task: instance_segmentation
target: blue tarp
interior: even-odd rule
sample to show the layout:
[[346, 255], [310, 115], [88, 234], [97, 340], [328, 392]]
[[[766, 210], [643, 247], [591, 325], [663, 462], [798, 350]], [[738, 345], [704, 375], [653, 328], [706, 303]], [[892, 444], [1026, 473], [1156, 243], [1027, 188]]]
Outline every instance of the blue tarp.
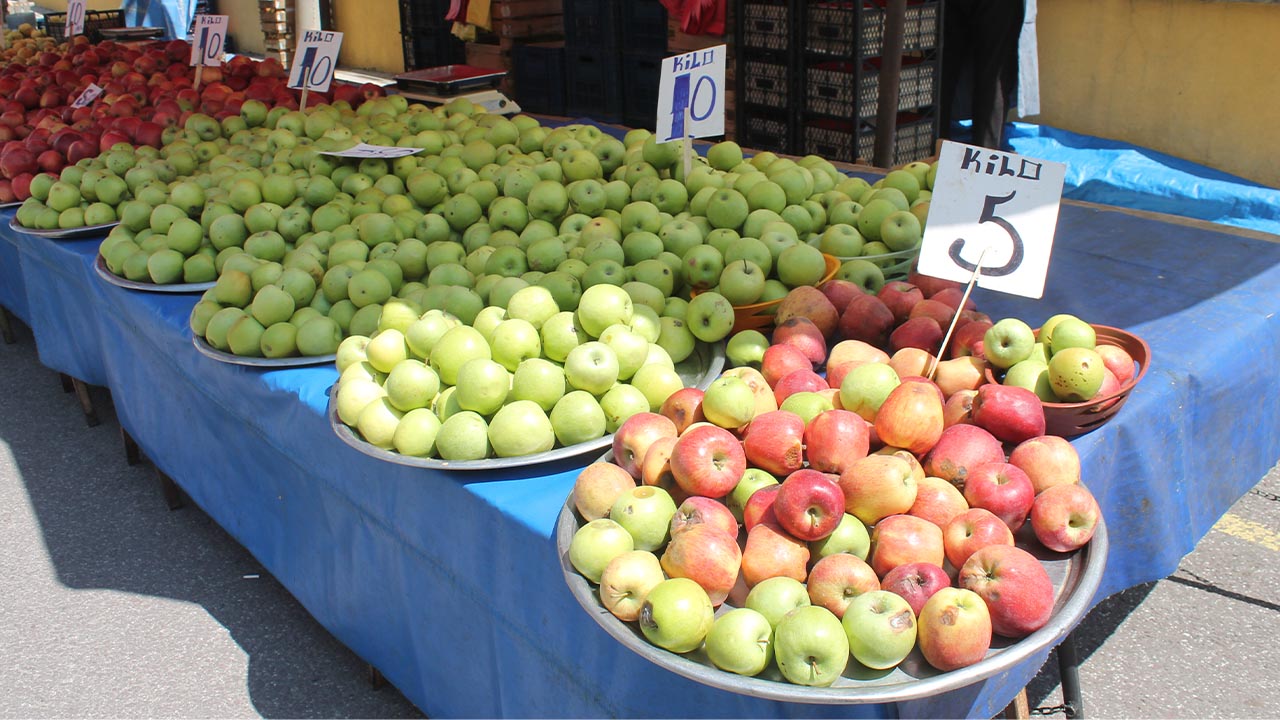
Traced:
[[124, 11], [126, 27], [159, 27], [165, 30], [164, 39], [186, 39], [195, 13], [195, 0], [123, 0], [121, 6]]

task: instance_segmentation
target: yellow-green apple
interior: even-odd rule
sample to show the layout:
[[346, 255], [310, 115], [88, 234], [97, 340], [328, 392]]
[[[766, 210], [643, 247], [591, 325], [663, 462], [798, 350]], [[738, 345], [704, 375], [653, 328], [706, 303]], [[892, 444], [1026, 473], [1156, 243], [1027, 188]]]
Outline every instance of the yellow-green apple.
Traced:
[[947, 428], [959, 424], [972, 424], [972, 403], [977, 394], [977, 390], [960, 390], [950, 396], [944, 404], [944, 424]]
[[925, 454], [937, 443], [944, 429], [942, 395], [933, 383], [921, 378], [902, 382], [890, 392], [876, 413], [874, 423], [880, 440], [890, 446], [904, 449], [917, 456]]
[[873, 570], [864, 560], [852, 554], [839, 553], [826, 556], [818, 560], [810, 571], [806, 585], [811, 604], [827, 608], [838, 618], [843, 618], [851, 601], [865, 593], [880, 590], [880, 582]]
[[944, 529], [951, 520], [969, 509], [968, 505], [960, 491], [948, 481], [934, 476], [927, 476], [917, 480], [917, 492], [916, 499], [907, 514], [927, 520]]
[[660, 487], [669, 493], [675, 502], [682, 503], [688, 498], [688, 494], [676, 483], [670, 468], [670, 457], [678, 438], [672, 437], [662, 437], [653, 442], [646, 453], [642, 466], [642, 484]]
[[503, 405], [510, 390], [511, 376], [503, 366], [489, 358], [476, 358], [469, 361], [458, 370], [455, 397], [463, 410], [470, 410], [486, 416], [495, 413]]
[[671, 496], [662, 488], [651, 486], [641, 486], [626, 490], [619, 496], [610, 510], [608, 517], [624, 527], [631, 534], [636, 549], [656, 552], [665, 545], [669, 537], [670, 521], [676, 510], [676, 505]]
[[722, 604], [737, 581], [741, 559], [741, 553], [736, 538], [711, 525], [697, 524], [672, 537], [660, 559], [663, 569], [669, 577], [682, 577], [694, 580], [706, 591], [713, 607]]
[[[834, 366], [839, 366], [851, 363], [856, 363], [860, 364], [870, 362], [888, 363], [891, 357], [880, 348], [860, 340], [847, 339], [835, 344], [831, 349], [826, 360], [828, 370]], [[838, 382], [831, 387], [839, 387]]]
[[878, 670], [885, 670], [895, 667], [902, 662], [915, 646], [917, 633], [915, 612], [906, 599], [892, 592], [877, 589], [853, 598], [842, 618], [842, 626], [847, 636], [851, 656], [864, 666]]
[[850, 554], [865, 560], [869, 554], [870, 546], [870, 536], [866, 526], [854, 516], [844, 513], [836, 527], [831, 534], [820, 540], [809, 543], [811, 557], [823, 558], [835, 554]]
[[749, 608], [738, 608], [725, 613], [717, 618], [706, 638], [705, 645], [708, 657], [717, 668], [745, 676], [755, 676], [764, 670], [773, 661], [773, 627], [762, 614]]
[[779, 327], [789, 319], [799, 317], [811, 321], [818, 329], [824, 338], [832, 337], [837, 329], [840, 316], [834, 305], [822, 291], [813, 286], [802, 286], [791, 289], [779, 305], [775, 317]]
[[917, 457], [910, 452], [904, 449], [886, 445], [875, 450], [875, 454], [884, 455], [890, 455], [904, 460], [911, 468], [913, 477], [917, 484], [925, 477], [925, 472]]
[[1015, 465], [1003, 461], [983, 464], [971, 469], [964, 485], [964, 496], [971, 508], [981, 508], [991, 511], [1015, 533], [1024, 524], [1035, 497], [1035, 491], [1027, 474]]
[[813, 370], [813, 365], [804, 352], [795, 346], [784, 344], [776, 344], [770, 346], [765, 352], [762, 359], [761, 373], [771, 388], [783, 377], [798, 370]]
[[992, 618], [984, 600], [970, 589], [947, 587], [938, 590], [925, 604], [918, 615], [917, 644], [926, 661], [936, 669], [946, 672], [975, 664], [983, 659], [990, 648], [992, 637]]
[[798, 415], [786, 411], [778, 410], [753, 417], [743, 433], [743, 446], [748, 462], [753, 466], [777, 476], [786, 476], [804, 467], [804, 423]]
[[800, 350], [813, 365], [819, 365], [827, 359], [827, 351], [826, 340], [818, 326], [806, 317], [794, 316], [786, 320], [776, 320], [777, 325], [773, 333], [772, 339], [774, 344], [785, 344], [793, 346]]
[[757, 468], [747, 468], [742, 477], [726, 499], [726, 505], [735, 518], [739, 521], [744, 520], [744, 511], [747, 504], [756, 491], [769, 486], [775, 486], [779, 484], [778, 480], [768, 473]]
[[688, 493], [713, 498], [721, 498], [728, 494], [740, 480], [747, 467], [746, 457], [741, 444], [733, 434], [723, 428], [708, 425], [690, 429], [680, 436], [673, 450], [671, 458], [671, 469], [677, 483]]
[[799, 393], [816, 393], [830, 389], [826, 379], [809, 369], [803, 367], [780, 378], [773, 386], [775, 399], [781, 408], [788, 398]]
[[1017, 318], [1005, 318], [996, 323], [985, 332], [982, 342], [983, 352], [988, 362], [996, 368], [1007, 369], [1030, 356], [1032, 349], [1036, 342], [1035, 334], [1027, 323]]
[[840, 399], [842, 408], [853, 412], [869, 422], [873, 422], [879, 409], [887, 397], [900, 383], [898, 375], [887, 363], [866, 363], [853, 368], [844, 376], [840, 386]]
[[820, 285], [819, 289], [831, 303], [838, 316], [842, 316], [850, 302], [858, 295], [864, 294], [860, 286], [848, 280], [838, 278], [834, 278]]
[[638, 619], [643, 634], [651, 643], [675, 653], [687, 653], [701, 646], [714, 621], [714, 609], [706, 592], [695, 582], [686, 578], [671, 578], [660, 583], [651, 589], [643, 602]]
[[[646, 402], [646, 408], [651, 412], [659, 412], [663, 404], [669, 397], [683, 388], [684, 382], [675, 368], [646, 359], [646, 363], [630, 378], [630, 385], [641, 394]], [[650, 351], [656, 349], [661, 352], [657, 345], [647, 345]]]
[[885, 344], [896, 322], [893, 312], [881, 299], [874, 295], [860, 294], [852, 297], [842, 314], [839, 324], [840, 335], [847, 340], [859, 340], [877, 347]]
[[1053, 353], [1049, 362], [1049, 381], [1054, 392], [1062, 402], [1074, 403], [1087, 401], [1097, 396], [1104, 379], [1105, 363], [1094, 349], [1079, 347], [1067, 347]]
[[554, 433], [562, 445], [568, 446], [602, 437], [605, 433], [606, 427], [605, 414], [594, 396], [584, 390], [573, 390], [564, 394], [555, 404], [549, 415]]
[[659, 413], [671, 420], [675, 426], [678, 435], [694, 423], [706, 420], [701, 408], [704, 395], [704, 391], [697, 388], [682, 388], [669, 396], [663, 403]]
[[1025, 440], [1045, 434], [1045, 419], [1043, 407], [1039, 398], [1032, 392], [1024, 388], [988, 383], [979, 387], [972, 403], [972, 417], [974, 424], [985, 429], [1002, 442], [1017, 444]]
[[592, 337], [598, 337], [608, 326], [619, 323], [624, 324], [629, 323], [633, 313], [632, 298], [620, 287], [606, 283], [591, 286], [585, 289], [580, 300], [577, 316], [582, 329]]
[[631, 416], [615, 431], [612, 443], [613, 461], [638, 481], [641, 477], [641, 466], [650, 447], [657, 439], [664, 437], [675, 438], [678, 434], [676, 426], [670, 419], [657, 413], [641, 412]]
[[878, 576], [883, 577], [894, 568], [908, 563], [925, 562], [942, 566], [945, 555], [942, 529], [927, 520], [904, 514], [885, 517], [876, 524], [871, 534], [871, 549], [869, 563]]
[[855, 461], [840, 474], [839, 484], [845, 496], [845, 510], [869, 526], [874, 525], [884, 517], [906, 513], [914, 503], [917, 491], [917, 485], [911, 465], [898, 456], [873, 454]]
[[1068, 348], [1080, 348], [1092, 350], [1096, 347], [1096, 333], [1093, 327], [1086, 322], [1075, 317], [1066, 317], [1060, 319], [1042, 338], [1050, 347], [1051, 356], [1059, 353]]
[[616, 617], [625, 622], [635, 621], [639, 616], [643, 602], [651, 589], [666, 579], [658, 558], [651, 552], [634, 550], [617, 555], [604, 569], [599, 579], [599, 592], [602, 604]]
[[724, 503], [701, 496], [690, 496], [681, 503], [672, 519], [670, 534], [673, 538], [681, 532], [701, 524], [708, 525], [735, 539], [738, 534], [738, 521]]
[[838, 392], [826, 388], [818, 391], [803, 390], [789, 394], [778, 408], [798, 414], [806, 424], [823, 412], [835, 409], [835, 400], [838, 400]]
[[752, 417], [779, 409], [778, 404], [774, 396], [772, 389], [761, 372], [754, 368], [744, 366], [730, 369], [723, 372], [721, 376], [741, 378], [753, 392], [755, 400], [755, 409]]
[[1008, 526], [998, 517], [988, 510], [981, 508], [972, 508], [958, 515], [943, 527], [944, 548], [947, 558], [955, 568], [959, 568], [976, 551], [989, 545], [1014, 545], [1014, 537]]
[[445, 385], [457, 385], [458, 372], [465, 363], [474, 358], [491, 358], [491, 351], [489, 345], [480, 332], [467, 325], [458, 325], [447, 330], [432, 347], [429, 363]]
[[814, 606], [804, 606], [796, 609], [784, 616], [775, 629], [774, 638], [775, 661], [784, 677], [794, 684], [816, 687], [829, 687], [843, 673], [849, 658], [849, 643], [839, 619], [826, 609]]
[[770, 345], [768, 338], [758, 330], [749, 329], [734, 333], [726, 345], [726, 356], [732, 366], [744, 366], [759, 367], [762, 362], [764, 353]]
[[1111, 371], [1118, 382], [1122, 387], [1130, 381], [1135, 376], [1135, 362], [1131, 355], [1121, 347], [1105, 343], [1099, 343], [1094, 350], [1102, 357], [1105, 367]]
[[807, 577], [807, 568], [810, 554], [807, 545], [790, 535], [778, 525], [771, 523], [759, 523], [749, 531], [743, 553], [741, 569], [743, 577], [748, 587], [752, 587], [764, 580], [774, 577], [789, 577], [801, 582]]
[[1003, 445], [994, 435], [976, 425], [958, 424], [946, 428], [928, 454], [924, 456], [923, 465], [926, 474], [940, 478], [962, 489], [970, 470], [984, 464], [1004, 461]]
[[746, 382], [735, 376], [722, 376], [711, 383], [704, 392], [701, 409], [706, 420], [722, 428], [735, 430], [748, 424], [755, 415], [755, 395]]
[[919, 615], [925, 604], [937, 591], [950, 586], [950, 578], [942, 567], [929, 563], [918, 562], [901, 565], [888, 572], [881, 581], [881, 589], [897, 594], [906, 600], [915, 615]]
[[944, 336], [944, 331], [941, 325], [931, 317], [914, 317], [906, 320], [890, 333], [889, 342], [890, 351], [894, 352], [905, 347], [914, 347], [934, 352], [940, 351], [941, 342]]
[[829, 476], [815, 470], [801, 469], [790, 474], [781, 484], [773, 504], [774, 515], [781, 526], [794, 537], [804, 541], [819, 540], [829, 535], [836, 527], [844, 515], [844, 497], [839, 485]]
[[773, 509], [773, 504], [780, 489], [780, 484], [763, 486], [756, 492], [752, 493], [743, 506], [743, 526], [748, 533], [757, 525], [763, 523], [770, 523], [777, 524]]
[[1028, 476], [1037, 495], [1054, 486], [1079, 483], [1081, 479], [1081, 464], [1079, 456], [1074, 446], [1064, 438], [1053, 435], [1044, 435], [1025, 440], [1017, 445], [1009, 455], [1009, 462], [1023, 470]]
[[888, 281], [876, 295], [893, 314], [895, 322], [900, 324], [909, 319], [912, 308], [919, 302], [923, 300], [924, 296], [920, 289], [904, 281]]
[[619, 523], [607, 518], [590, 521], [575, 532], [569, 548], [569, 560], [577, 571], [593, 583], [599, 583], [604, 570], [612, 560], [623, 553], [633, 550], [633, 538]]
[[618, 380], [619, 366], [617, 356], [607, 344], [597, 341], [592, 341], [577, 346], [570, 350], [565, 360], [565, 375], [569, 386], [578, 390], [584, 390], [598, 397], [610, 389]]
[[626, 491], [636, 488], [636, 481], [624, 470], [617, 465], [609, 462], [594, 462], [585, 467], [577, 476], [572, 493], [574, 505], [583, 518], [590, 521], [606, 517], [620, 495]]
[[1056, 485], [1037, 495], [1030, 514], [1030, 522], [1036, 536], [1045, 547], [1058, 552], [1070, 552], [1088, 543], [1095, 533], [1101, 514], [1098, 504], [1086, 487], [1080, 484]]
[[710, 291], [701, 293], [691, 299], [686, 312], [686, 321], [689, 329], [696, 338], [706, 343], [716, 343], [728, 336], [732, 330], [735, 319], [733, 307], [723, 295]]
[[660, 318], [660, 333], [657, 343], [670, 357], [675, 362], [680, 362], [687, 358], [695, 349], [697, 341], [683, 318], [664, 316]]
[[990, 614], [993, 632], [1008, 638], [1021, 638], [1043, 627], [1050, 619], [1054, 603], [1054, 587], [1044, 567], [1037, 558], [1025, 550], [1011, 545], [991, 545], [974, 552], [960, 569], [957, 584], [961, 587], [972, 591], [982, 598]]
[[791, 577], [777, 576], [760, 581], [753, 586], [748, 593], [744, 603], [746, 607], [760, 613], [774, 628], [790, 612], [797, 608], [812, 605], [805, 584]]
[[806, 456], [810, 467], [821, 472], [841, 473], [854, 462], [866, 456], [869, 450], [869, 434], [866, 422], [858, 415], [850, 411], [834, 409], [820, 413], [806, 425], [803, 435]]
[[1045, 321], [1041, 326], [1038, 332], [1039, 340], [1051, 347], [1053, 334], [1058, 324], [1064, 321], [1069, 320], [1077, 321], [1080, 319], [1073, 315], [1064, 313], [1060, 313], [1052, 316]]
[[903, 347], [893, 353], [888, 362], [900, 378], [904, 378], [913, 376], [924, 377], [934, 359], [934, 355], [926, 350], [914, 347]]

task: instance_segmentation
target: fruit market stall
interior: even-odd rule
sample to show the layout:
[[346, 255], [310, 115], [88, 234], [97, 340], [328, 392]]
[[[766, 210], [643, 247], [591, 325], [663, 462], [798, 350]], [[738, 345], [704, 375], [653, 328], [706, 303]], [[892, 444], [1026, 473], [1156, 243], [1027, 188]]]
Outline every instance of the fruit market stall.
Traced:
[[[386, 463], [352, 450], [335, 437], [326, 417], [327, 393], [338, 373], [330, 366], [269, 371], [212, 361], [193, 348], [188, 321], [198, 296], [131, 292], [105, 283], [93, 271], [97, 242], [36, 239], [4, 228], [0, 238], [18, 251], [42, 361], [110, 388], [122, 423], [150, 458], [278, 577], [317, 619], [431, 715], [789, 716], [794, 715], [993, 715], [1035, 674], [1045, 652], [985, 681], [943, 695], [891, 706], [830, 707], [777, 703], [713, 689], [662, 670], [611, 640], [580, 608], [565, 584], [552, 532], [585, 457], [571, 458], [552, 465], [463, 473], [417, 469]], [[1069, 202], [1062, 209], [1045, 299], [1038, 303], [980, 293], [977, 302], [994, 317], [1017, 316], [1036, 326], [1053, 313], [1070, 312], [1100, 324], [1129, 328], [1150, 342], [1153, 367], [1120, 414], [1099, 430], [1075, 439], [1086, 480], [1107, 518], [1111, 550], [1095, 601], [1134, 585], [1166, 576], [1226, 509], [1280, 456], [1280, 437], [1271, 414], [1251, 410], [1280, 402], [1280, 384], [1269, 370], [1280, 357], [1280, 323], [1266, 304], [1280, 291], [1280, 247], [1251, 233]]]

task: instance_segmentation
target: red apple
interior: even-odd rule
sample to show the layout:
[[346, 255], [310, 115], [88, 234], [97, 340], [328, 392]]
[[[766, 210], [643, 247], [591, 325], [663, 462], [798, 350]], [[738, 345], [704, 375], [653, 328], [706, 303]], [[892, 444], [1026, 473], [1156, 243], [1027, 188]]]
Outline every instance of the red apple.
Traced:
[[1056, 485], [1080, 483], [1081, 478], [1081, 463], [1078, 453], [1070, 442], [1058, 436], [1050, 435], [1042, 435], [1024, 441], [1016, 446], [1009, 456], [1009, 462], [1023, 470], [1030, 479], [1036, 495]]
[[870, 442], [867, 423], [855, 413], [844, 410], [830, 410], [818, 414], [805, 428], [803, 437], [806, 454], [810, 467], [821, 472], [842, 473], [856, 461], [868, 455]]
[[881, 589], [881, 584], [875, 573], [865, 561], [855, 555], [844, 553], [837, 553], [818, 560], [810, 571], [806, 585], [811, 603], [828, 609], [838, 618], [842, 618], [850, 602], [859, 595]]
[[764, 487], [757, 490], [748, 498], [743, 510], [743, 528], [749, 532], [757, 525], [763, 523], [778, 524], [773, 507], [778, 492], [781, 486], [777, 484]]
[[[850, 363], [860, 364], [868, 362], [876, 362], [889, 363], [890, 355], [880, 348], [860, 340], [844, 340], [832, 346], [826, 362], [829, 371], [832, 366], [842, 365]], [[838, 383], [831, 385], [838, 388]]]
[[661, 437], [674, 437], [678, 435], [676, 425], [668, 418], [660, 414], [649, 412], [641, 412], [631, 416], [615, 432], [612, 442], [613, 458], [615, 462], [637, 480], [642, 477], [641, 465], [650, 446], [656, 440]]
[[917, 646], [928, 663], [936, 669], [945, 672], [973, 665], [985, 657], [992, 641], [992, 616], [982, 597], [969, 589], [946, 587], [937, 591], [922, 607], [918, 620]]
[[744, 450], [735, 436], [727, 430], [711, 425], [691, 428], [679, 437], [671, 457], [671, 469], [677, 483], [689, 494], [717, 498], [727, 495], [742, 477], [747, 465]]
[[59, 173], [66, 164], [65, 158], [56, 149], [48, 149], [39, 154], [37, 158], [37, 165], [43, 171], [56, 174]]
[[793, 536], [803, 541], [815, 541], [830, 535], [844, 515], [844, 497], [839, 485], [821, 473], [810, 470], [802, 470], [789, 475], [780, 485], [773, 504], [774, 513], [779, 524]]
[[800, 370], [813, 370], [813, 363], [797, 348], [790, 345], [772, 345], [764, 351], [760, 371], [771, 388], [775, 386], [778, 381], [790, 373]]
[[876, 347], [884, 346], [895, 324], [894, 312], [877, 296], [861, 294], [852, 298], [841, 317], [839, 328], [841, 336], [848, 340], [858, 340]]
[[993, 323], [982, 321], [963, 320], [957, 326], [949, 344], [948, 353], [949, 357], [977, 356], [974, 347], [981, 342], [988, 329], [993, 326]]
[[852, 299], [858, 295], [865, 294], [859, 285], [850, 281], [836, 278], [822, 284], [819, 289], [831, 303], [838, 315], [842, 315]]
[[946, 558], [942, 530], [929, 521], [909, 515], [891, 515], [880, 520], [872, 531], [869, 563], [879, 577], [883, 577], [894, 568], [908, 563], [923, 562], [941, 566]]
[[908, 319], [918, 317], [929, 317], [935, 320], [944, 330], [950, 326], [956, 314], [954, 307], [942, 301], [927, 298], [915, 304], [910, 311]]
[[960, 390], [950, 396], [944, 404], [944, 425], [949, 428], [954, 425], [972, 423], [972, 403], [977, 394], [977, 390]]
[[930, 317], [917, 317], [908, 319], [890, 333], [889, 348], [892, 353], [904, 347], [913, 347], [925, 350], [932, 353], [938, 353], [941, 349], [941, 343], [945, 333], [943, 326]]
[[676, 482], [670, 468], [670, 459], [678, 438], [674, 437], [661, 437], [653, 442], [646, 453], [642, 466], [641, 484], [659, 487], [667, 491], [676, 503], [681, 503], [690, 496]]
[[934, 277], [922, 274], [915, 270], [911, 270], [905, 281], [919, 288], [925, 297], [932, 297], [943, 290], [952, 289], [956, 289], [963, 290], [964, 284], [958, 282]]
[[1130, 382], [1136, 373], [1134, 360], [1130, 354], [1121, 347], [1104, 343], [1098, 343], [1094, 350], [1102, 357], [1105, 368], [1111, 370], [1118, 383], [1122, 386]]
[[673, 538], [680, 533], [701, 524], [708, 525], [735, 539], [738, 535], [738, 522], [728, 507], [716, 500], [699, 496], [690, 496], [681, 503], [672, 519], [670, 533]]
[[942, 567], [928, 563], [919, 562], [900, 565], [887, 573], [880, 584], [881, 589], [897, 594], [906, 600], [918, 617], [928, 599], [941, 589], [950, 586], [950, 578]]
[[807, 544], [791, 536], [777, 524], [760, 523], [749, 531], [741, 562], [741, 571], [747, 586], [751, 587], [771, 577], [790, 577], [802, 583], [806, 578], [810, 553]]
[[782, 377], [773, 385], [775, 401], [780, 406], [787, 397], [799, 392], [819, 392], [830, 388], [828, 381], [810, 369], [805, 368], [796, 370]]
[[793, 346], [800, 350], [813, 365], [818, 365], [824, 362], [827, 357], [826, 337], [818, 326], [806, 317], [795, 316], [777, 325], [773, 333], [771, 340], [773, 344], [784, 344]]
[[1030, 552], [1008, 545], [990, 545], [975, 552], [961, 567], [958, 582], [960, 587], [973, 591], [983, 599], [990, 613], [993, 632], [1009, 638], [1021, 638], [1043, 627], [1050, 619], [1054, 603], [1054, 586], [1043, 566]]
[[910, 312], [915, 305], [924, 299], [924, 295], [919, 288], [905, 281], [889, 281], [883, 286], [876, 295], [893, 313], [896, 323], [900, 324], [905, 323], [910, 316]]
[[959, 568], [976, 551], [989, 545], [1014, 545], [1014, 537], [1008, 526], [998, 517], [986, 509], [972, 508], [956, 517], [943, 528], [944, 550], [948, 559], [954, 567]]
[[959, 424], [944, 428], [937, 442], [922, 461], [926, 474], [941, 478], [958, 487], [963, 487], [971, 469], [984, 464], [1003, 461], [1005, 457], [1002, 443], [989, 432], [975, 425]]
[[968, 505], [960, 491], [948, 481], [934, 476], [927, 476], [917, 481], [917, 492], [916, 499], [907, 514], [927, 520], [944, 529], [951, 520], [969, 509]]
[[989, 383], [979, 387], [973, 401], [972, 414], [974, 424], [984, 428], [1001, 441], [1016, 444], [1033, 437], [1045, 435], [1045, 420], [1043, 406], [1036, 394], [1026, 388]]
[[742, 554], [735, 538], [713, 526], [705, 524], [697, 524], [672, 537], [660, 559], [662, 568], [670, 578], [681, 577], [695, 580], [707, 593], [714, 607], [724, 602], [737, 580], [742, 559]]
[[1014, 465], [1002, 461], [978, 466], [971, 471], [964, 485], [964, 496], [970, 507], [988, 509], [1003, 521], [1014, 533], [1024, 524], [1035, 497], [1035, 492], [1026, 473]]
[[615, 464], [607, 462], [596, 462], [589, 465], [580, 472], [575, 482], [572, 494], [575, 507], [585, 520], [590, 521], [606, 517], [613, 504], [622, 493], [636, 487], [635, 479]]
[[660, 410], [660, 414], [670, 419], [674, 424], [678, 433], [683, 433], [691, 424], [705, 420], [701, 407], [705, 391], [690, 386], [677, 391], [668, 397], [663, 403]]
[[812, 323], [819, 331], [822, 337], [832, 337], [838, 325], [839, 313], [834, 305], [822, 291], [812, 286], [799, 286], [791, 290], [782, 300], [776, 309], [775, 318], [779, 328], [793, 318], [802, 318]]
[[840, 474], [839, 484], [845, 498], [845, 511], [853, 515], [866, 524], [873, 525], [886, 516], [906, 513], [916, 501], [917, 485], [912, 466], [899, 456], [873, 454], [855, 461]]
[[760, 468], [776, 476], [784, 477], [804, 466], [804, 422], [797, 414], [787, 411], [778, 410], [755, 416], [744, 430], [743, 447], [747, 459], [752, 466]]
[[886, 445], [907, 450], [917, 456], [928, 452], [939, 440], [944, 430], [943, 409], [943, 398], [937, 387], [928, 381], [922, 379], [918, 381], [903, 381], [890, 392], [876, 413], [874, 422], [878, 436]]
[[1080, 484], [1069, 484], [1051, 487], [1038, 495], [1033, 504], [1030, 515], [1030, 522], [1037, 538], [1045, 547], [1058, 552], [1070, 552], [1088, 543], [1096, 531], [1101, 515], [1099, 505], [1086, 487]]

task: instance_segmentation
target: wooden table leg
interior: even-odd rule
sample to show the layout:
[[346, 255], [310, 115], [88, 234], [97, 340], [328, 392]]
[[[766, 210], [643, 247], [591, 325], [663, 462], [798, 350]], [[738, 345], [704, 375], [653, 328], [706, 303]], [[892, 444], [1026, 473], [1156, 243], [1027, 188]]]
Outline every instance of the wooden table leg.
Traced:
[[59, 373], [59, 378], [63, 392], [66, 393], [71, 393], [74, 389], [72, 378], [68, 375], [64, 373]]
[[377, 668], [371, 664], [367, 664], [368, 678], [373, 689], [378, 690], [385, 686], [387, 682], [385, 678]]
[[87, 384], [80, 380], [72, 378], [72, 384], [85, 416], [85, 421], [89, 427], [94, 427], [101, 424], [90, 397]]
[[124, 446], [127, 464], [131, 466], [138, 465], [141, 461], [141, 457], [140, 448], [128, 432], [121, 426], [120, 431], [121, 438]]
[[1025, 688], [1018, 693], [1018, 694], [1003, 711], [1000, 716], [1008, 720], [1027, 720], [1030, 715], [1030, 710], [1028, 696]]
[[12, 327], [9, 311], [5, 307], [0, 307], [0, 334], [3, 338], [4, 344], [14, 344], [16, 340]]
[[182, 508], [184, 504], [180, 488], [176, 484], [167, 474], [157, 468], [156, 473], [160, 483], [162, 492], [166, 505], [171, 512]]

